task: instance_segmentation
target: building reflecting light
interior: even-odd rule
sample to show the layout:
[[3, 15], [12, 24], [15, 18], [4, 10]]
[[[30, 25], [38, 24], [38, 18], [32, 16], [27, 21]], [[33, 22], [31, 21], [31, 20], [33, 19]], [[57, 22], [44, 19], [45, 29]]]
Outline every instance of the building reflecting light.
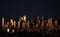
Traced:
[[23, 16], [23, 19], [26, 23], [26, 16]]

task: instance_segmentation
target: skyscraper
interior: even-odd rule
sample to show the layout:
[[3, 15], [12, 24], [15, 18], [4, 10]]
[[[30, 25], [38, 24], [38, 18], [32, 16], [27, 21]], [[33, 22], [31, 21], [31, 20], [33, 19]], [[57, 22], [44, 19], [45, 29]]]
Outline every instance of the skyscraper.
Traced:
[[58, 20], [54, 20], [54, 27], [57, 32], [58, 29]]
[[26, 24], [24, 20], [22, 23], [22, 28], [24, 29], [26, 25], [24, 24]]
[[13, 27], [13, 19], [11, 19], [10, 22]]
[[4, 17], [2, 17], [2, 27], [4, 27]]
[[20, 16], [19, 21], [22, 22], [23, 18], [24, 17]]
[[29, 30], [30, 26], [30, 20], [28, 20], [27, 23], [27, 27]]
[[53, 26], [52, 19], [53, 18], [49, 18], [48, 21], [48, 27], [49, 29], [47, 30], [52, 31]]
[[20, 28], [20, 21], [18, 21], [18, 28]]
[[23, 16], [23, 20], [25, 21], [26, 24], [26, 16]]
[[41, 21], [42, 19], [41, 24], [41, 29], [43, 30], [45, 26], [45, 23], [44, 16], [42, 16]]
[[16, 21], [14, 21], [13, 23], [14, 25], [14, 29], [16, 26]]

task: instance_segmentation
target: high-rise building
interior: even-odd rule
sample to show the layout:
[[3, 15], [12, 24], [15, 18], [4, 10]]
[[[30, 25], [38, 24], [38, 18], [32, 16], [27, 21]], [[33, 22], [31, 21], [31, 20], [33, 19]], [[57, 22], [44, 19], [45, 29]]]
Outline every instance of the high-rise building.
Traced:
[[54, 20], [54, 26], [55, 30], [58, 30], [58, 20]]
[[48, 21], [48, 25], [49, 29], [47, 30], [52, 31], [53, 26], [52, 19], [53, 18], [49, 18]]
[[45, 26], [45, 22], [43, 20], [41, 23], [41, 29], [43, 30]]
[[40, 19], [38, 15], [37, 18], [37, 24], [40, 24]]
[[47, 30], [48, 27], [48, 20], [45, 20], [45, 26]]
[[27, 23], [27, 27], [29, 30], [30, 26], [30, 20], [28, 20]]
[[20, 28], [20, 21], [18, 21], [18, 28]]
[[35, 25], [33, 18], [30, 20], [30, 25], [31, 23], [30, 27], [33, 28], [34, 28], [34, 23]]
[[26, 24], [26, 16], [23, 16], [23, 20], [25, 21]]
[[10, 22], [13, 27], [13, 19], [11, 19]]
[[41, 21], [40, 20], [39, 16], [37, 16], [37, 20], [36, 27], [39, 27]]
[[16, 26], [16, 21], [14, 21], [13, 23], [14, 25], [14, 29]]
[[24, 20], [22, 23], [22, 28], [25, 28], [26, 25], [24, 24], [26, 24]]
[[58, 25], [58, 21], [56, 20], [54, 20], [54, 25], [57, 26]]
[[4, 27], [4, 17], [2, 17], [2, 27]]
[[45, 23], [44, 16], [42, 16], [41, 21], [42, 19], [41, 24], [41, 29], [43, 30], [45, 26]]
[[24, 17], [20, 16], [19, 21], [22, 22], [23, 18]]

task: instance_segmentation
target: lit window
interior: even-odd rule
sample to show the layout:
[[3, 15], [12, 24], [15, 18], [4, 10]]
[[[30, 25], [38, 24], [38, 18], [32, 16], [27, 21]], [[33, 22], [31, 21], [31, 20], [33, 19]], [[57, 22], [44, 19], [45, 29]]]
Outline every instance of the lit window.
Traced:
[[7, 29], [7, 32], [11, 31], [9, 30], [11, 29]]

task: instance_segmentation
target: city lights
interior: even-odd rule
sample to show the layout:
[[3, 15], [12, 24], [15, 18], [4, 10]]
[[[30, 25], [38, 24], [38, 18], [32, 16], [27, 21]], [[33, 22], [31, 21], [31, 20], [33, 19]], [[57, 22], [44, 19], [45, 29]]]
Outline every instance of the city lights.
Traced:
[[12, 33], [13, 32], [16, 30], [12, 29]]
[[4, 27], [4, 17], [2, 17], [2, 27]]
[[18, 21], [18, 28], [20, 28], [20, 21]]
[[7, 32], [11, 31], [9, 30], [11, 29], [7, 29]]
[[11, 19], [10, 22], [13, 27], [13, 19]]
[[24, 21], [26, 22], [26, 16], [23, 16]]
[[[45, 20], [43, 15], [40, 20], [39, 16], [38, 15], [36, 21], [32, 18], [28, 20], [27, 20], [26, 16], [21, 16], [23, 17], [20, 17], [18, 21], [13, 20], [15, 19], [10, 19], [10, 21], [6, 22], [7, 21], [3, 21], [5, 20], [3, 16], [2, 19], [2, 26], [3, 30], [6, 30], [7, 32], [14, 32], [19, 30], [23, 31], [27, 30], [25, 31], [31, 32], [35, 32], [33, 31], [39, 32], [45, 29], [49, 31], [52, 31], [52, 29], [55, 29], [57, 32], [58, 28], [58, 20], [54, 20], [53, 22], [53, 18], [50, 18], [46, 20]], [[10, 31], [10, 30], [11, 30], [12, 31]]]
[[14, 29], [16, 26], [16, 21], [12, 22], [14, 23]]

